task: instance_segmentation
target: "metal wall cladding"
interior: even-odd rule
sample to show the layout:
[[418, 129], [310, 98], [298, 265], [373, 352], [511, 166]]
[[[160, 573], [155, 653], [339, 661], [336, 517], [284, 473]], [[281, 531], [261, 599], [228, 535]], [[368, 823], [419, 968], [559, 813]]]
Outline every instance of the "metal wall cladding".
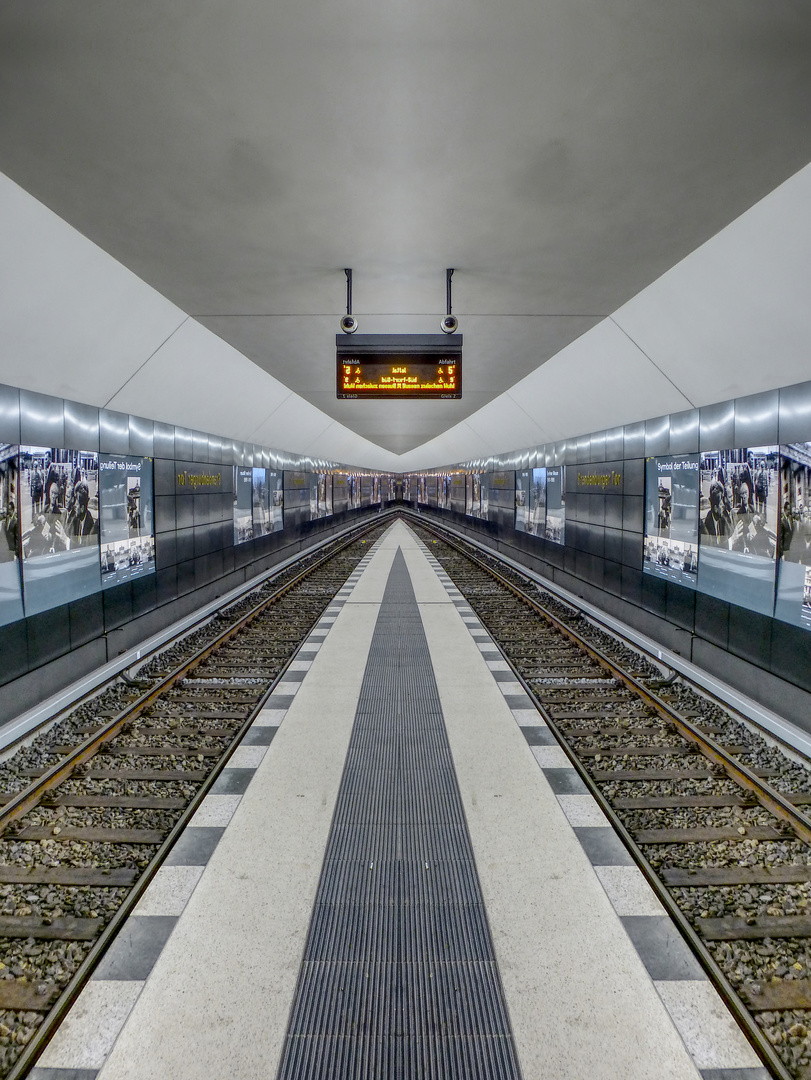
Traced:
[[732, 445], [736, 447], [755, 447], [777, 444], [779, 436], [779, 391], [768, 392], [735, 400], [734, 441]]
[[130, 453], [129, 415], [105, 409], [101, 409], [98, 414], [100, 453], [125, 455]]
[[[561, 568], [617, 595], [696, 635], [784, 678], [811, 691], [811, 665], [785, 666], [777, 655], [773, 641], [791, 637], [799, 654], [811, 653], [811, 636], [797, 622], [790, 630], [750, 602], [744, 610], [741, 590], [725, 599], [686, 590], [675, 582], [653, 583], [642, 573], [645, 502], [645, 458], [731, 449], [749, 450], [795, 443], [811, 443], [811, 381], [639, 422], [499, 456], [497, 468], [508, 462], [537, 463], [540, 468], [566, 463], [565, 548], [560, 548], [507, 524], [506, 503], [493, 480], [499, 475], [483, 460], [462, 463], [464, 469], [481, 473], [482, 490], [488, 493], [490, 525], [497, 522], [499, 541], [529, 556], [552, 572]], [[597, 490], [589, 478], [615, 471], [622, 473], [620, 485]], [[747, 620], [757, 627], [757, 642], [753, 644], [746, 632]], [[704, 618], [708, 619], [706, 635], [701, 625]]]
[[670, 442], [670, 415], [646, 421], [645, 426], [645, 448], [644, 453], [646, 457], [665, 454], [669, 452]]
[[[233, 522], [233, 464], [262, 465], [275, 460], [295, 473], [305, 463], [302, 457], [169, 424], [0, 384], [0, 443], [60, 448], [151, 458], [154, 478], [154, 520], [156, 539], [156, 573], [101, 591], [0, 628], [0, 648], [5, 658], [0, 683], [7, 683], [83, 644], [97, 641], [103, 654], [105, 630], [124, 625], [187, 592], [208, 585], [234, 569]], [[271, 546], [284, 546], [284, 536], [291, 541], [309, 529], [308, 479], [304, 470], [303, 505], [285, 514], [285, 532], [273, 536]], [[266, 561], [271, 538], [265, 536], [240, 553], [240, 567]], [[286, 507], [296, 502], [296, 492], [285, 491]], [[181, 485], [177, 476], [186, 473], [186, 482]], [[214, 483], [208, 478], [217, 475], [220, 481]]]
[[175, 427], [174, 442], [175, 440], [175, 459], [183, 461], [190, 461], [194, 460], [194, 444], [193, 433], [191, 430], [179, 427]]
[[20, 390], [20, 442], [25, 445], [44, 447], [65, 447], [64, 410], [64, 400], [42, 394]]
[[784, 444], [810, 441], [809, 436], [811, 429], [811, 381], [781, 389], [779, 393], [779, 442]]
[[700, 450], [704, 451], [734, 446], [735, 432], [734, 428], [735, 414], [735, 404], [730, 401], [700, 408]]
[[697, 453], [699, 449], [700, 417], [698, 408], [670, 415], [670, 436], [668, 453], [672, 455], [679, 454]]
[[20, 390], [0, 383], [0, 442], [15, 445], [21, 442], [20, 430]]
[[[65, 401], [64, 406], [64, 438], [66, 447], [98, 452], [100, 448], [100, 410], [96, 407]], [[101, 453], [115, 452], [102, 449]], [[129, 448], [129, 434], [126, 441]]]
[[153, 449], [155, 458], [164, 458], [174, 460], [175, 456], [175, 430], [173, 426], [155, 421], [153, 428]]
[[130, 454], [140, 456], [154, 457], [154, 422], [140, 417], [129, 416], [129, 432]]

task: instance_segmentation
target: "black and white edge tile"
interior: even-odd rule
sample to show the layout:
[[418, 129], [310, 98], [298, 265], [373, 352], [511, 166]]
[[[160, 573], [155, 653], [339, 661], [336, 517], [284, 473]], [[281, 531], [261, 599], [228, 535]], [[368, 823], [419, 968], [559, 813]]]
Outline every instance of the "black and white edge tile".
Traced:
[[769, 1080], [769, 1072], [764, 1068], [690, 950], [546, 724], [521, 684], [516, 680], [502, 653], [425, 543], [417, 541], [469, 631], [594, 870], [694, 1062], [703, 1080]]
[[234, 752], [134, 910], [29, 1076], [30, 1080], [96, 1080], [147, 979], [179, 919], [227, 827], [329, 631], [382, 540], [374, 543], [319, 619]]

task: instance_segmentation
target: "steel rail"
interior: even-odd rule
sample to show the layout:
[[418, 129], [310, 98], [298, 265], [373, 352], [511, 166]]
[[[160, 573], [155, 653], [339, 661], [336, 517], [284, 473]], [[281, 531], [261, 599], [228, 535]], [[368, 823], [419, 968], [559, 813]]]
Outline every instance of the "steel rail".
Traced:
[[162, 864], [215, 782], [256, 717], [300, 650], [301, 643], [288, 660], [242, 724], [233, 740], [199, 788], [123, 901], [90, 949], [87, 955], [59, 997], [45, 1016], [20, 1057], [4, 1080], [22, 1080], [54, 1035], [97, 965], [121, 929]]
[[[494, 643], [587, 788], [618, 835], [727, 1005], [750, 1043], [774, 1076], [781, 1080], [797, 1080], [783, 1062], [747, 1007], [644, 854], [548, 711], [502, 647], [494, 638]], [[739, 785], [752, 792], [761, 804], [790, 826], [807, 843], [811, 837], [811, 822], [783, 796], [736, 759], [713, 739], [682, 716], [634, 677], [625, 672], [610, 658], [477, 556], [443, 533], [440, 527], [419, 522], [423, 528], [485, 572], [587, 653], [593, 659], [637, 694], [663, 719], [674, 726]]]
[[[23, 1080], [52, 1038], [101, 959], [114, 940], [169, 853], [234, 753], [242, 739], [302, 648], [301, 641], [243, 722], [229, 745], [200, 786], [147, 865], [95, 942], [65, 988], [46, 1014], [23, 1052], [6, 1075], [5, 1080]], [[235, 635], [273, 603], [364, 535], [381, 525], [379, 520], [356, 530], [339, 545], [248, 612], [212, 642], [202, 648], [131, 706], [125, 715], [119, 715], [76, 750], [83, 751], [100, 733], [104, 735], [102, 742], [112, 737], [125, 723], [141, 713], [159, 695], [154, 692], [162, 686], [161, 694], [187, 671], [197, 666], [213, 651]], [[41, 791], [41, 795], [58, 784], [52, 783]], [[68, 776], [80, 762], [75, 761]]]
[[269, 607], [369, 531], [379, 526], [380, 521], [359, 529], [328, 553], [324, 555], [255, 606], [156, 683], [61, 759], [53, 765], [0, 808], [0, 838], [11, 822], [33, 809], [46, 792], [64, 783], [78, 767], [98, 753], [102, 745], [112, 739], [130, 722], [139, 716], [177, 682], [186, 676]]
[[[811, 820], [782, 794], [761, 778], [714, 739], [652, 691], [638, 679], [624, 670], [618, 663], [548, 610], [543, 605], [500, 574], [477, 556], [465, 550], [454, 541], [442, 535], [442, 540], [487, 573], [584, 651], [602, 667], [636, 694], [665, 721], [674, 725], [682, 736], [697, 746], [701, 752], [715, 764], [720, 765], [738, 785], [750, 791], [766, 809], [789, 825], [801, 840], [811, 845]], [[440, 536], [432, 526], [422, 526]]]

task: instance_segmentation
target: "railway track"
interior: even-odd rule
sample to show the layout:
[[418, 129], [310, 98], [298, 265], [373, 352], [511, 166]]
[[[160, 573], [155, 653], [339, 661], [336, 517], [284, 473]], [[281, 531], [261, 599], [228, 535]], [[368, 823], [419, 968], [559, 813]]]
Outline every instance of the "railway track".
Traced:
[[756, 729], [752, 723], [592, 621], [504, 563], [438, 528], [408, 517], [409, 524], [435, 555], [497, 644], [548, 726], [619, 834], [772, 1074], [784, 1080], [808, 1080], [811, 1075], [811, 846], [811, 770], [807, 762]]
[[0, 1079], [13, 1080], [25, 1076], [135, 904], [316, 622], [375, 539], [391, 524], [389, 516], [356, 530], [281, 572], [142, 662], [133, 676], [117, 679], [64, 712], [44, 730], [0, 763]]

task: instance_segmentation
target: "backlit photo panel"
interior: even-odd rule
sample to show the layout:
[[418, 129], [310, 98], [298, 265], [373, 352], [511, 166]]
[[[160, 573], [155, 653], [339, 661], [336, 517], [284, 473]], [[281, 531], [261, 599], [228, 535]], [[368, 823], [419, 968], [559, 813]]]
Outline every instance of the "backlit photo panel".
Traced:
[[234, 466], [234, 497], [233, 506], [234, 544], [237, 545], [249, 541], [253, 538], [253, 500], [252, 489], [253, 471], [251, 467]]
[[267, 469], [267, 482], [270, 531], [276, 532], [283, 530], [283, 473]]
[[778, 619], [811, 630], [811, 443], [784, 445], [780, 446], [780, 515], [778, 531], [779, 566], [775, 615]]
[[260, 537], [266, 535], [272, 531], [271, 522], [272, 521], [269, 508], [269, 495], [267, 479], [267, 470], [263, 468], [252, 468], [252, 520], [253, 528], [252, 533], [254, 537]]
[[24, 601], [25, 615], [32, 615], [100, 590], [99, 517], [99, 455], [94, 451], [28, 446], [20, 446], [20, 515]]
[[699, 454], [650, 458], [646, 460], [644, 572], [663, 577], [689, 588], [696, 588], [698, 565], [698, 530], [700, 487]]
[[18, 500], [18, 445], [0, 444], [0, 626], [24, 618], [20, 569], [20, 543], [21, 539]]
[[699, 560], [697, 586], [699, 590], [734, 604], [769, 615], [773, 615], [775, 600], [775, 576], [779, 521], [779, 458], [777, 445], [705, 452], [700, 455]]
[[527, 531], [539, 537], [544, 538], [546, 533], [546, 512], [547, 470], [544, 466], [531, 470], [530, 507], [530, 513]]
[[546, 509], [545, 538], [550, 541], [561, 545], [565, 544], [565, 481], [564, 466], [546, 468]]
[[530, 482], [531, 470], [520, 470], [515, 473], [515, 530], [519, 532], [527, 532], [528, 528], [530, 512]]
[[102, 588], [110, 587], [155, 571], [155, 544], [154, 537], [152, 458], [106, 455], [99, 455], [99, 497]]

